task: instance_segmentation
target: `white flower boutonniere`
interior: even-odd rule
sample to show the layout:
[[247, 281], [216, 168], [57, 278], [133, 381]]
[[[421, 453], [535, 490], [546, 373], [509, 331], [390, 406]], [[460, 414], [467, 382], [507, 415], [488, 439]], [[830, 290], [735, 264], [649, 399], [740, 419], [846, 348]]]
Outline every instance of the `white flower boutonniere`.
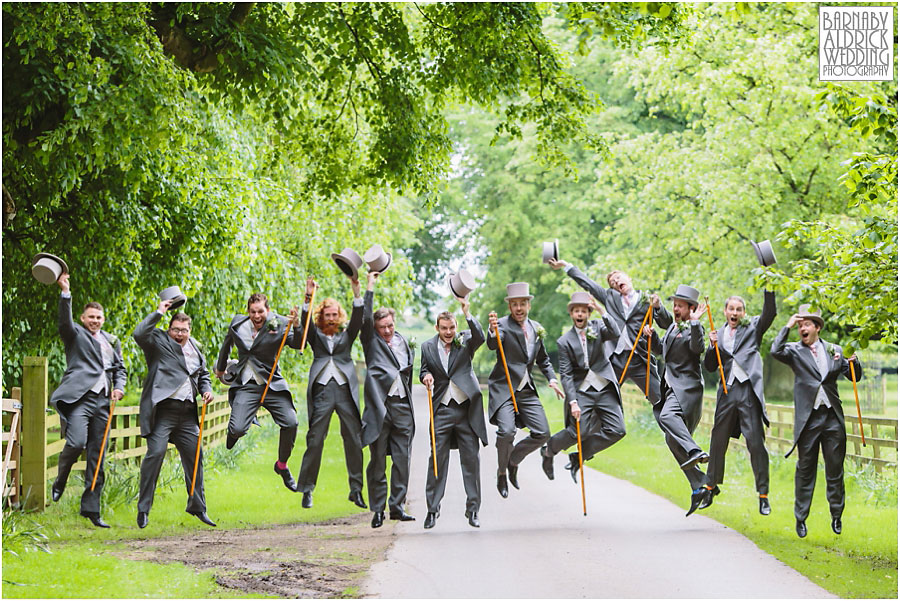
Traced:
[[274, 316], [266, 322], [266, 327], [268, 331], [274, 333], [277, 329], [279, 324], [277, 320]]
[[742, 326], [749, 326], [751, 321], [750, 318], [745, 316], [746, 317], [742, 317], [739, 321], [739, 325]]
[[676, 322], [677, 327], [679, 331], [679, 332], [683, 332], [689, 328], [690, 324], [686, 321], [679, 321], [681, 322]]
[[827, 343], [827, 352], [832, 355], [836, 357], [836, 358], [840, 356], [841, 348], [836, 345], [832, 343]]
[[538, 326], [536, 329], [536, 335], [539, 340], [543, 340], [546, 334], [546, 331], [543, 326]]
[[641, 291], [639, 294], [638, 305], [648, 304], [650, 301], [650, 294], [645, 291]]
[[408, 345], [411, 350], [414, 350], [417, 346], [417, 342], [415, 337], [411, 337], [408, 341]]
[[585, 336], [587, 340], [596, 340], [598, 336], [594, 329], [589, 326], [588, 326], [585, 331]]
[[458, 333], [452, 340], [450, 345], [454, 348], [460, 348], [462, 345], [462, 334]]

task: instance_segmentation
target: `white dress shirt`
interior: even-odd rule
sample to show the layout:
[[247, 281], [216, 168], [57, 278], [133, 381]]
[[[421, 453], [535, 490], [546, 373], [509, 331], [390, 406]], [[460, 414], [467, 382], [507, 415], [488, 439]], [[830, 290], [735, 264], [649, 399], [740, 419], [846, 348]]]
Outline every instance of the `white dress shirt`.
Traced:
[[[828, 371], [826, 349], [823, 342], [819, 339], [812, 345], [807, 347], [819, 369], [820, 375], [823, 379], [827, 375]], [[817, 409], [823, 405], [830, 409], [831, 405], [821, 384], [818, 389], [813, 409]]]
[[734, 381], [743, 382], [747, 381], [749, 378], [748, 374], [744, 371], [733, 356], [733, 350], [735, 345], [736, 333], [737, 329], [727, 325], [723, 328], [721, 337], [722, 347], [730, 354], [732, 354], [732, 360], [730, 373], [727, 379], [727, 385], [732, 385]]
[[[468, 400], [467, 396], [450, 378], [448, 389], [440, 402], [442, 405], [449, 405], [450, 401], [453, 400], [460, 404]], [[449, 377], [449, 356], [453, 346], [444, 344], [440, 337], [437, 342], [438, 352], [443, 367]]]
[[[409, 357], [403, 339], [395, 333], [390, 342], [389, 345], [398, 363], [401, 368], [405, 367], [409, 361]], [[398, 374], [389, 391], [387, 396], [397, 396], [400, 398], [406, 398], [407, 394], [402, 382], [402, 374]]]
[[586, 328], [577, 328], [576, 326], [575, 330], [581, 343], [584, 360], [584, 367], [588, 368], [587, 374], [584, 380], [578, 390], [583, 392], [592, 388], [597, 391], [601, 391], [609, 384], [609, 380], [601, 376], [597, 373], [590, 369], [586, 333]]
[[[184, 345], [180, 345], [183, 353], [187, 369], [189, 374], [194, 373], [200, 366], [200, 359], [199, 354], [193, 344], [188, 340]], [[171, 398], [187, 401], [192, 401], [194, 397], [193, 389], [189, 375], [177, 390], [171, 396]]]

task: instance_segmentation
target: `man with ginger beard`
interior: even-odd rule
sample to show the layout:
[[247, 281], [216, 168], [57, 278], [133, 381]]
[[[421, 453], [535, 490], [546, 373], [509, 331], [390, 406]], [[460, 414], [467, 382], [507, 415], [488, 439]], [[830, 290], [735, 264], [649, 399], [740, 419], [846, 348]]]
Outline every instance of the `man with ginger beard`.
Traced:
[[[307, 342], [314, 355], [310, 369], [307, 389], [308, 431], [306, 438], [306, 448], [298, 477], [298, 491], [303, 493], [302, 507], [312, 508], [312, 494], [317, 482], [324, 445], [333, 413], [337, 412], [340, 422], [350, 491], [348, 499], [361, 508], [367, 508], [362, 496], [363, 478], [363, 456], [361, 442], [362, 425], [359, 405], [357, 376], [351, 353], [352, 346], [362, 325], [363, 303], [358, 279], [351, 278], [354, 300], [350, 319], [346, 329], [347, 316], [339, 301], [327, 297], [316, 307], [307, 336]], [[306, 323], [309, 306], [316, 283], [312, 278], [307, 278], [306, 301], [302, 309], [301, 323]]]

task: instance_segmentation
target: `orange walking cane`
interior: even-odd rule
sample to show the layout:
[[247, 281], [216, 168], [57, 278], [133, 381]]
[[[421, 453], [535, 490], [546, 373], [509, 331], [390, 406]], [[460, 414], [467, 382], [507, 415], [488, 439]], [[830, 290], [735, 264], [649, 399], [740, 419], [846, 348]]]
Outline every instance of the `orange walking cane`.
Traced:
[[649, 397], [649, 384], [650, 364], [652, 341], [652, 313], [648, 313], [649, 318], [648, 323], [651, 329], [650, 333], [647, 336], [648, 340], [647, 342], [648, 346], [647, 355], [647, 367], [645, 389], [645, 397]]
[[[728, 394], [726, 382], [718, 345], [716, 341], [714, 345], [718, 362], [718, 367], [723, 388], [724, 394]], [[706, 295], [705, 299], [707, 312], [710, 324], [711, 332], [715, 329], [708, 298]]]
[[583, 513], [585, 517], [587, 515], [586, 508], [585, 483], [585, 475], [583, 467], [583, 457], [581, 436], [580, 427], [580, 417], [576, 421], [577, 442], [578, 452], [579, 469], [581, 472], [581, 488], [583, 507]]
[[853, 361], [849, 361], [850, 370], [857, 410], [860, 429], [860, 433], [862, 441], [864, 448], [866, 445], [863, 429], [859, 399], [858, 397], [857, 382], [855, 374], [854, 363]]
[[95, 487], [103, 457], [112, 420], [116, 403], [112, 398], [112, 393], [110, 393], [110, 403], [111, 403], [109, 415], [106, 425], [102, 441], [98, 459], [95, 469], [90, 490], [93, 491]]
[[[286, 339], [293, 325], [293, 318], [291, 318], [285, 326], [285, 331], [280, 345], [275, 357], [272, 369], [270, 372], [263, 394], [260, 401], [261, 406], [263, 403], [279, 361], [280, 355], [286, 342]], [[315, 289], [310, 299], [310, 311], [308, 312], [306, 324], [308, 328], [309, 318], [312, 312], [312, 301], [315, 291]], [[303, 343], [305, 346], [306, 330], [304, 330], [302, 345]], [[301, 354], [303, 349], [301, 345]]]
[[202, 407], [199, 425], [199, 432], [197, 446], [194, 463], [193, 472], [191, 483], [190, 496], [193, 496], [195, 488], [195, 483], [198, 469], [203, 433], [205, 418], [208, 403], [204, 402]]
[[433, 406], [431, 388], [426, 386], [427, 397], [429, 406], [431, 443], [432, 447], [433, 467], [435, 478], [438, 478], [438, 473], [436, 451], [434, 420]]
[[313, 311], [313, 302], [316, 290], [318, 286], [314, 286], [314, 289], [310, 296], [309, 309], [306, 320], [302, 337], [300, 351], [302, 355], [305, 349], [305, 344], [307, 337], [310, 321], [311, 316]]
[[653, 308], [651, 304], [640, 326], [632, 348], [627, 361], [621, 375], [619, 379], [619, 384], [621, 385], [623, 381], [632, 357], [636, 348], [638, 342], [641, 336], [643, 328], [651, 314]]
[[515, 413], [518, 414], [517, 401], [516, 403], [515, 392], [511, 380], [508, 368], [506, 361], [498, 326], [494, 326], [494, 332], [497, 340], [501, 361], [503, 365], [507, 382], [508, 384]]

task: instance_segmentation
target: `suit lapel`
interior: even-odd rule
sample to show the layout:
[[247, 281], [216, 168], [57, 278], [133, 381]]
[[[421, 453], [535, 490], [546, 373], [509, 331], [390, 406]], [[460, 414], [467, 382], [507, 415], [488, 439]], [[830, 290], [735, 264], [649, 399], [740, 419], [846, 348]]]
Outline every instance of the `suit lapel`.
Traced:
[[506, 316], [506, 329], [515, 340], [516, 340], [522, 351], [522, 355], [526, 358], [526, 363], [530, 358], [527, 352], [527, 346], [524, 338], [524, 334], [520, 325], [511, 318], [511, 316]]
[[[434, 355], [431, 359], [431, 362], [435, 364], [449, 376], [449, 360], [448, 363], [448, 368], [444, 371], [443, 363], [441, 359], [442, 353], [440, 346], [442, 343], [439, 337], [436, 337], [432, 339], [433, 341], [433, 345], [429, 345], [428, 350]], [[450, 358], [452, 361], [453, 354], [453, 350], [451, 346], [451, 354]]]
[[799, 353], [801, 357], [806, 363], [814, 377], [820, 381], [824, 381], [824, 377], [821, 374], [818, 364], [812, 352], [811, 348], [805, 345], [802, 343], [798, 343], [800, 347]]

